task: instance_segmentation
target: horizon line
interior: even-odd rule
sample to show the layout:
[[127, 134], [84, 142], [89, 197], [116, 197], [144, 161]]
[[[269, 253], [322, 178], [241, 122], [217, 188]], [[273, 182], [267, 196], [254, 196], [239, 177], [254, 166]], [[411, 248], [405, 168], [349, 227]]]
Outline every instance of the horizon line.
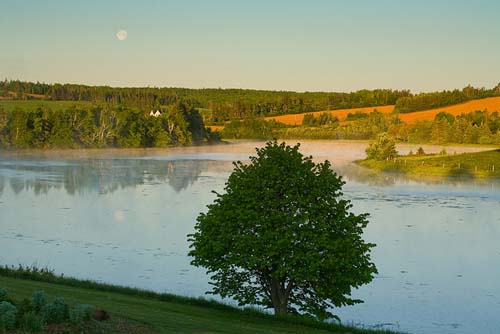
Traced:
[[141, 89], [145, 88], [160, 89], [179, 89], [202, 90], [242, 90], [257, 91], [289, 93], [322, 93], [326, 94], [331, 93], [343, 93], [348, 94], [363, 91], [388, 90], [395, 91], [407, 91], [413, 94], [429, 93], [449, 91], [462, 90], [467, 87], [470, 87], [478, 89], [492, 89], [500, 86], [500, 79], [498, 84], [489, 88], [485, 86], [476, 87], [469, 83], [465, 87], [430, 91], [414, 91], [408, 88], [364, 88], [356, 90], [345, 91], [339, 90], [337, 91], [333, 90], [329, 91], [321, 90], [313, 91], [315, 90], [291, 90], [269, 89], [248, 88], [236, 87], [203, 87], [169, 86], [117, 86], [105, 84], [93, 84], [74, 82], [59, 82], [24, 80], [20, 79], [4, 78], [2, 82], [11, 82], [15, 81], [29, 83], [38, 83], [48, 85], [77, 85], [91, 87], [107, 87], [117, 89]]

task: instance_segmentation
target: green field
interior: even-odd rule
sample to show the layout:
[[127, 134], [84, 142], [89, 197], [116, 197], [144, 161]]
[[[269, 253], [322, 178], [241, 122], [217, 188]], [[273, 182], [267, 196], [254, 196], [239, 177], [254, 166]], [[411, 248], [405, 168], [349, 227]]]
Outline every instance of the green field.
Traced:
[[34, 100], [0, 100], [0, 109], [2, 108], [5, 110], [10, 111], [18, 108], [26, 110], [35, 110], [40, 107], [46, 107], [52, 110], [56, 111], [63, 110], [76, 106], [87, 106], [93, 104], [88, 101], [56, 101]]
[[448, 155], [425, 155], [401, 156], [393, 160], [386, 161], [374, 160], [365, 160], [357, 161], [358, 164], [378, 171], [403, 173], [409, 176], [424, 177], [440, 177], [481, 179], [496, 178], [500, 178], [500, 149], [488, 151]]
[[367, 333], [391, 333], [386, 331], [367, 330], [319, 322], [294, 316], [280, 318], [254, 310], [243, 310], [216, 302], [165, 294], [161, 294], [129, 288], [119, 287], [57, 276], [51, 274], [41, 275], [0, 268], [0, 287], [8, 290], [9, 296], [13, 297], [15, 301], [30, 297], [35, 290], [44, 290], [52, 299], [56, 296], [62, 296], [71, 306], [80, 303], [89, 304], [107, 310], [110, 314], [112, 319], [122, 319], [144, 325], [155, 333], [260, 333], [264, 334], [293, 333]]

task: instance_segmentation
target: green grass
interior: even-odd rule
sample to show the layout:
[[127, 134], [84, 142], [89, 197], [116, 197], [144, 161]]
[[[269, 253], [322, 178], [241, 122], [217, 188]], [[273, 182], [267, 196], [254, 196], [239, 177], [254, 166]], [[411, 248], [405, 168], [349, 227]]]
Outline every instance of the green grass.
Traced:
[[402, 156], [390, 161], [368, 160], [357, 161], [358, 164], [379, 171], [404, 173], [410, 176], [434, 178], [441, 178], [445, 177], [452, 178], [460, 178], [481, 179], [500, 178], [500, 149], [496, 150], [448, 155]]
[[45, 107], [49, 108], [54, 111], [58, 111], [63, 110], [70, 108], [74, 106], [85, 106], [93, 104], [88, 101], [55, 101], [33, 100], [0, 100], [0, 107], [7, 111], [10, 111], [18, 108], [26, 110], [35, 110], [39, 107]]
[[299, 316], [278, 317], [253, 309], [241, 309], [218, 302], [204, 299], [191, 298], [168, 294], [160, 294], [148, 291], [99, 283], [54, 275], [49, 271], [25, 268], [13, 269], [0, 267], [0, 286], [9, 290], [9, 296], [13, 296], [17, 300], [29, 297], [36, 290], [43, 290], [51, 296], [62, 296], [71, 305], [83, 303], [106, 309], [112, 315], [146, 324], [160, 333], [253, 333], [272, 334], [287, 333], [352, 333], [367, 334], [392, 332], [356, 328], [321, 322]]

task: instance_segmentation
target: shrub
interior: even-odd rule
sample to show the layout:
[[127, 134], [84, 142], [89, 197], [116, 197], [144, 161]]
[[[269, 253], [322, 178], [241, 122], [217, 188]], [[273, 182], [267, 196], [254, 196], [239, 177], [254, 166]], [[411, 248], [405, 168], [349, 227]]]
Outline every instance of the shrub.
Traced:
[[41, 312], [43, 308], [47, 305], [47, 294], [42, 290], [38, 290], [33, 293], [32, 298], [32, 305], [35, 312]]
[[14, 329], [16, 324], [17, 308], [12, 304], [6, 301], [4, 301], [0, 303], [0, 329], [7, 330]]
[[494, 144], [495, 141], [493, 136], [484, 135], [479, 137], [478, 142], [480, 144]]
[[43, 318], [46, 323], [61, 323], [65, 321], [69, 318], [69, 308], [62, 297], [57, 297], [54, 302], [45, 306], [43, 310]]
[[24, 317], [27, 314], [34, 311], [31, 301], [28, 299], [23, 299], [20, 304], [17, 305], [18, 310], [17, 317], [17, 324], [20, 325], [23, 323]]
[[81, 325], [85, 322], [90, 320], [92, 315], [93, 308], [91, 305], [83, 304], [79, 304], [69, 311], [69, 318], [72, 323], [76, 325]]
[[22, 327], [26, 332], [31, 333], [37, 333], [41, 332], [44, 328], [44, 325], [42, 319], [35, 312], [31, 311], [31, 312], [26, 313], [23, 318]]

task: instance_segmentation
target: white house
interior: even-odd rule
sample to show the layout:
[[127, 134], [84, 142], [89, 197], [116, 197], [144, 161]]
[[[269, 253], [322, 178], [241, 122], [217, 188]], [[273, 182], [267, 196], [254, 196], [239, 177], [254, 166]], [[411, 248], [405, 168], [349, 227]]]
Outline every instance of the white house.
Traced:
[[157, 111], [151, 110], [149, 115], [152, 116], [157, 117], [161, 115], [162, 113], [162, 111], [160, 110], [155, 110]]

